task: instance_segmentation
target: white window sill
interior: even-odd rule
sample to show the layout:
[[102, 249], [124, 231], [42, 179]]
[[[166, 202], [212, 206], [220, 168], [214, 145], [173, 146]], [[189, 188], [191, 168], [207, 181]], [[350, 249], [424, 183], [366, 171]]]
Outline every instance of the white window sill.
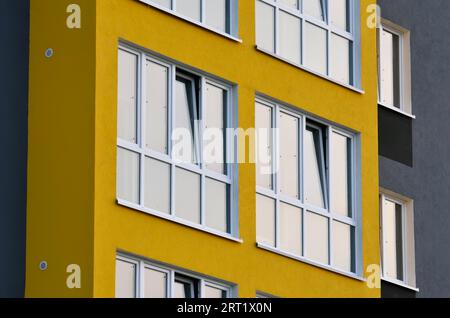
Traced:
[[257, 242], [257, 247], [264, 250], [283, 256], [292, 259], [317, 267], [323, 269], [348, 277], [359, 281], [365, 282], [367, 280], [366, 279], [354, 273], [352, 273], [340, 270], [327, 265], [321, 264], [296, 255], [294, 255], [288, 252], [282, 251], [278, 249], [264, 244], [258, 243]]
[[419, 292], [419, 289], [415, 287], [413, 287], [401, 281], [396, 280], [382, 277], [381, 280], [398, 286], [411, 290], [417, 292]]
[[209, 26], [205, 24], [180, 14], [175, 11], [166, 8], [158, 5], [154, 3], [150, 0], [138, 0], [141, 2], [148, 5], [149, 6], [174, 16], [180, 19], [188, 22], [198, 26], [212, 32], [227, 38], [233, 41], [240, 43], [244, 42], [243, 41], [237, 37], [234, 36], [222, 31]]
[[391, 110], [403, 115], [412, 119], [416, 119], [416, 116], [402, 110], [393, 106], [388, 106], [383, 104], [379, 102], [378, 101], [378, 105]]
[[348, 89], [358, 93], [361, 94], [365, 94], [364, 90], [362, 90], [350, 85], [339, 81], [334, 79], [331, 77], [320, 73], [310, 69], [302, 65], [298, 64], [295, 63], [276, 54], [266, 50], [257, 46], [256, 45], [256, 50], [282, 61], [295, 67], [305, 71], [319, 77]]
[[136, 204], [132, 203], [119, 199], [117, 199], [117, 204], [135, 210], [157, 217], [176, 223], [181, 225], [201, 231], [232, 241], [239, 243], [243, 243], [243, 240], [235, 237], [229, 234], [218, 231], [199, 224], [193, 223], [183, 219], [170, 215], [151, 210], [151, 209], [144, 208]]

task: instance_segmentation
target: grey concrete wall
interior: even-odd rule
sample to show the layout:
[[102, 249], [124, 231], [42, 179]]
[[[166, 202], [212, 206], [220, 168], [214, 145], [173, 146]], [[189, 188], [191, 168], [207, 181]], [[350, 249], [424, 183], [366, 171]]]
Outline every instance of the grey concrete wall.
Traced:
[[2, 45], [0, 52], [0, 137], [1, 141], [0, 161], [0, 297], [23, 297], [25, 285], [25, 246], [26, 210], [27, 122], [28, 86], [29, 0], [0, 0], [0, 38]]
[[414, 199], [415, 209], [415, 231], [417, 284], [420, 289], [419, 297], [450, 297], [450, 128], [450, 0], [379, 0], [383, 17], [411, 31], [412, 79], [413, 112], [417, 117], [413, 122], [412, 132], [413, 146], [413, 168], [380, 156], [380, 182], [382, 187]]

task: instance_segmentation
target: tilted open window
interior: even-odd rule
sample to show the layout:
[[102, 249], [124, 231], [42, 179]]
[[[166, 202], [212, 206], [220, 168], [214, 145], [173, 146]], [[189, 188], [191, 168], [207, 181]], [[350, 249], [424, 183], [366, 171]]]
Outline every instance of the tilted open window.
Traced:
[[225, 129], [233, 127], [232, 87], [228, 84], [160, 59], [155, 58], [143, 52], [124, 46], [119, 49], [119, 75], [117, 162], [117, 197], [120, 204], [220, 235], [237, 236], [236, 209], [233, 204], [236, 191], [235, 179], [236, 175], [236, 166], [233, 159], [233, 140], [227, 138]]
[[357, 138], [355, 134], [311, 118], [289, 108], [267, 100], [258, 98], [255, 107], [256, 114], [257, 154], [256, 158], [257, 188], [256, 202], [257, 210], [257, 241], [259, 246], [304, 261], [347, 273], [360, 274], [358, 250], [361, 243], [358, 238], [359, 229], [358, 189]]
[[115, 293], [116, 298], [230, 298], [234, 296], [234, 286], [228, 283], [223, 282], [193, 274], [167, 266], [157, 264], [144, 260], [119, 254], [116, 258], [116, 270]]

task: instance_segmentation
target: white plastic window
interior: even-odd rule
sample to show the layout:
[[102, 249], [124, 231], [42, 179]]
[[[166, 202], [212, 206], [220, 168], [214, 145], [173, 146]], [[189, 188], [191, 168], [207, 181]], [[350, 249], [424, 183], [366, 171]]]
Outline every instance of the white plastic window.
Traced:
[[173, 268], [156, 264], [143, 260], [122, 255], [116, 256], [116, 298], [231, 298], [234, 287], [230, 284], [225, 283], [205, 278], [201, 276], [187, 273]]
[[257, 47], [262, 50], [278, 56], [296, 65], [302, 66], [312, 71], [329, 77], [336, 81], [347, 85], [358, 86], [357, 73], [359, 60], [358, 55], [359, 45], [358, 32], [359, 25], [358, 11], [359, 5], [357, 0], [256, 0], [256, 37]]
[[[315, 263], [348, 273], [357, 273], [357, 250], [358, 214], [354, 203], [356, 199], [356, 138], [353, 134], [329, 125], [318, 122], [278, 104], [258, 98], [256, 102], [256, 122], [257, 150], [260, 155], [260, 149], [269, 149], [276, 160], [272, 163], [272, 169], [266, 169], [267, 164], [257, 163], [256, 167], [257, 181], [256, 207], [257, 211], [257, 241], [260, 246], [286, 254], [295, 258]], [[267, 133], [267, 128], [270, 124], [273, 133]]]
[[232, 88], [226, 84], [179, 68], [175, 65], [152, 57], [142, 52], [122, 46], [119, 50], [119, 82], [117, 172], [117, 195], [119, 203], [134, 208], [218, 233], [236, 235], [236, 228], [233, 224], [233, 196], [236, 190], [233, 182], [235, 173], [232, 161], [227, 159], [233, 147], [232, 140], [226, 139], [226, 128], [232, 128], [231, 98]]

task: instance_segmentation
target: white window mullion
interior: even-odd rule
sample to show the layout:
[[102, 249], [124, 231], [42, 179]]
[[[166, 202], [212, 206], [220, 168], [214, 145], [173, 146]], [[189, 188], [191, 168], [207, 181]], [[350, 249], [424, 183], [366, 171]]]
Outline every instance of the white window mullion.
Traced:
[[[331, 163], [333, 159], [333, 149], [331, 140], [333, 131], [332, 127], [328, 127], [326, 140], [327, 144], [327, 152], [328, 156], [327, 157], [326, 170], [328, 182], [325, 186], [327, 188], [328, 200], [328, 207], [330, 215], [331, 216], [333, 215], [332, 204], [331, 205], [333, 192], [331, 190], [332, 179], [331, 167]], [[329, 258], [328, 262], [332, 267], [333, 260], [332, 262], [333, 256], [332, 252], [333, 240], [332, 231], [333, 221], [332, 217], [328, 219], [329, 223], [328, 244], [329, 254]]]
[[304, 62], [305, 42], [304, 40], [305, 36], [305, 30], [304, 32], [305, 26], [305, 19], [303, 18], [302, 17], [300, 21], [301, 29], [301, 33], [300, 31], [301, 36], [301, 40], [300, 45], [301, 45], [300, 50], [301, 57], [300, 58], [300, 65], [304, 65], [305, 61]]
[[408, 263], [408, 257], [407, 252], [408, 254], [407, 241], [407, 227], [406, 210], [406, 206], [403, 202], [401, 205], [402, 211], [402, 216], [401, 214], [402, 222], [402, 255], [403, 275], [403, 280], [405, 283], [409, 282]]
[[198, 298], [205, 298], [205, 283], [204, 279], [201, 279], [200, 282], [199, 290], [198, 294], [199, 292]]
[[145, 157], [146, 139], [145, 141], [146, 133], [145, 135], [146, 127], [146, 107], [143, 105], [147, 102], [146, 80], [147, 82], [146, 73], [146, 63], [148, 63], [145, 55], [141, 53], [138, 65], [138, 107], [138, 142], [140, 149], [140, 158], [139, 181], [139, 205], [144, 207], [145, 197]]
[[382, 79], [382, 68], [383, 64], [382, 55], [382, 48], [381, 50], [382, 43], [383, 27], [380, 23], [380, 25], [378, 29], [377, 42], [378, 40], [378, 46], [377, 50], [378, 54], [378, 101], [379, 103], [383, 101]]
[[278, 248], [280, 247], [280, 232], [281, 228], [280, 223], [280, 202], [279, 198], [280, 184], [279, 161], [280, 148], [279, 137], [279, 117], [280, 113], [279, 106], [275, 105], [273, 113], [274, 113], [274, 124], [277, 129], [275, 129], [275, 140], [274, 142], [276, 151], [276, 157], [273, 159], [277, 161], [277, 166], [274, 174], [275, 176], [274, 190], [277, 195], [277, 198], [275, 202], [275, 247]]
[[177, 8], [176, 3], [177, 5], [177, 0], [172, 0], [172, 10], [175, 11], [176, 11]]
[[399, 82], [398, 86], [399, 90], [398, 94], [399, 96], [399, 108], [403, 111], [405, 111], [404, 94], [405, 96], [404, 87], [404, 80], [405, 82], [404, 76], [405, 72], [404, 53], [404, 34], [398, 34], [399, 38], [399, 44], [398, 42], [399, 48], [398, 57], [399, 71], [398, 69], [399, 75], [399, 79], [398, 77]]
[[205, 1], [207, 0], [201, 0], [200, 4], [201, 8], [200, 21], [201, 23], [205, 23], [206, 19], [206, 12]]
[[326, 171], [328, 182], [324, 185], [327, 189], [328, 199], [327, 197], [328, 203], [328, 208], [330, 213], [333, 213], [332, 208], [332, 194], [333, 196], [331, 189], [332, 180], [331, 165], [333, 153], [331, 152], [333, 151], [332, 146], [331, 140], [332, 132], [332, 128], [328, 127], [327, 131], [326, 142], [327, 142], [326, 149], [328, 155], [325, 169], [326, 167]]
[[[173, 161], [173, 146], [172, 133], [174, 125], [175, 109], [175, 94], [176, 72], [176, 67], [171, 66], [170, 71], [169, 89], [170, 91], [169, 96], [170, 100], [169, 115], [169, 127], [168, 131], [169, 151], [169, 156]], [[175, 202], [175, 193], [176, 189], [175, 185], [176, 179], [175, 180], [176, 170], [176, 166], [172, 161], [171, 167], [171, 171], [170, 178], [171, 182], [170, 187], [171, 192], [170, 195], [170, 214], [174, 217], [176, 209]], [[177, 0], [173, 0], [174, 2]]]
[[275, 22], [274, 24], [275, 28], [274, 35], [275, 41], [274, 48], [275, 54], [279, 54], [279, 15], [279, 9], [278, 4], [275, 8], [275, 18], [274, 16]]
[[[198, 106], [199, 112], [198, 118], [199, 120], [195, 126], [198, 127], [197, 130], [198, 131], [196, 140], [198, 140], [195, 149], [198, 149], [197, 157], [199, 161], [199, 166], [202, 172], [200, 178], [201, 178], [200, 183], [200, 224], [205, 226], [206, 222], [206, 210], [205, 212], [206, 204], [206, 199], [205, 195], [206, 191], [206, 179], [205, 175], [204, 170], [206, 166], [204, 162], [203, 143], [204, 124], [205, 114], [205, 96], [206, 82], [204, 78], [201, 78], [200, 87]], [[202, 8], [202, 17], [204, 10], [203, 11], [204, 1], [202, 0], [201, 4]]]
[[[224, 131], [225, 144], [225, 153], [226, 163], [225, 161], [226, 174], [229, 180], [227, 199], [229, 203], [227, 213], [228, 213], [229, 229], [230, 234], [234, 236], [237, 235], [237, 230], [238, 218], [234, 211], [238, 210], [235, 206], [237, 200], [235, 195], [236, 185], [235, 172], [233, 166], [237, 160], [235, 160], [235, 153], [236, 153], [234, 145], [234, 135], [228, 134], [228, 128], [235, 128], [233, 113], [232, 101], [233, 95], [230, 87], [227, 91], [226, 106], [226, 115]], [[230, 10], [233, 4], [230, 4]]]
[[385, 199], [385, 195], [381, 193], [379, 202], [380, 206], [379, 219], [380, 247], [381, 251], [381, 260], [380, 264], [381, 270], [381, 276], [385, 278], [384, 265], [385, 259], [384, 236], [383, 226], [384, 214], [385, 213], [383, 208], [384, 206]]
[[279, 194], [278, 193], [278, 168], [279, 164], [278, 155], [278, 131], [277, 110], [277, 106], [273, 105], [270, 105], [271, 109], [271, 149], [272, 163], [271, 178], [272, 190], [275, 195]]
[[328, 219], [329, 224], [328, 225], [328, 247], [329, 253], [328, 258], [328, 264], [333, 267], [333, 252], [334, 248], [333, 235], [333, 225], [334, 220], [331, 214], [330, 217]]
[[301, 225], [302, 229], [302, 238], [301, 236], [302, 244], [302, 255], [304, 258], [306, 254], [305, 250], [306, 246], [305, 241], [305, 236], [306, 238], [305, 231], [306, 230], [305, 223], [306, 209], [304, 205], [305, 203], [305, 166], [305, 146], [306, 124], [306, 117], [302, 116], [301, 138], [300, 154], [301, 160], [300, 174], [301, 190], [301, 194], [300, 199], [303, 205], [301, 212], [302, 216], [302, 221]]
[[331, 54], [332, 50], [331, 45], [331, 40], [332, 34], [330, 30], [328, 28], [327, 33], [327, 41], [326, 45], [327, 57], [326, 55], [327, 63], [326, 61], [327, 65], [326, 74], [327, 76], [331, 76]]
[[170, 295], [169, 298], [174, 298], [175, 294], [174, 292], [175, 280], [175, 272], [172, 270], [170, 270], [169, 273], [169, 277], [168, 281], [170, 286], [169, 291], [170, 291], [169, 294]]
[[139, 278], [137, 278], [139, 283], [137, 285], [137, 290], [136, 295], [139, 295], [138, 298], [145, 298], [145, 266], [144, 262], [140, 261], [139, 260], [137, 268], [139, 268], [137, 276]]

